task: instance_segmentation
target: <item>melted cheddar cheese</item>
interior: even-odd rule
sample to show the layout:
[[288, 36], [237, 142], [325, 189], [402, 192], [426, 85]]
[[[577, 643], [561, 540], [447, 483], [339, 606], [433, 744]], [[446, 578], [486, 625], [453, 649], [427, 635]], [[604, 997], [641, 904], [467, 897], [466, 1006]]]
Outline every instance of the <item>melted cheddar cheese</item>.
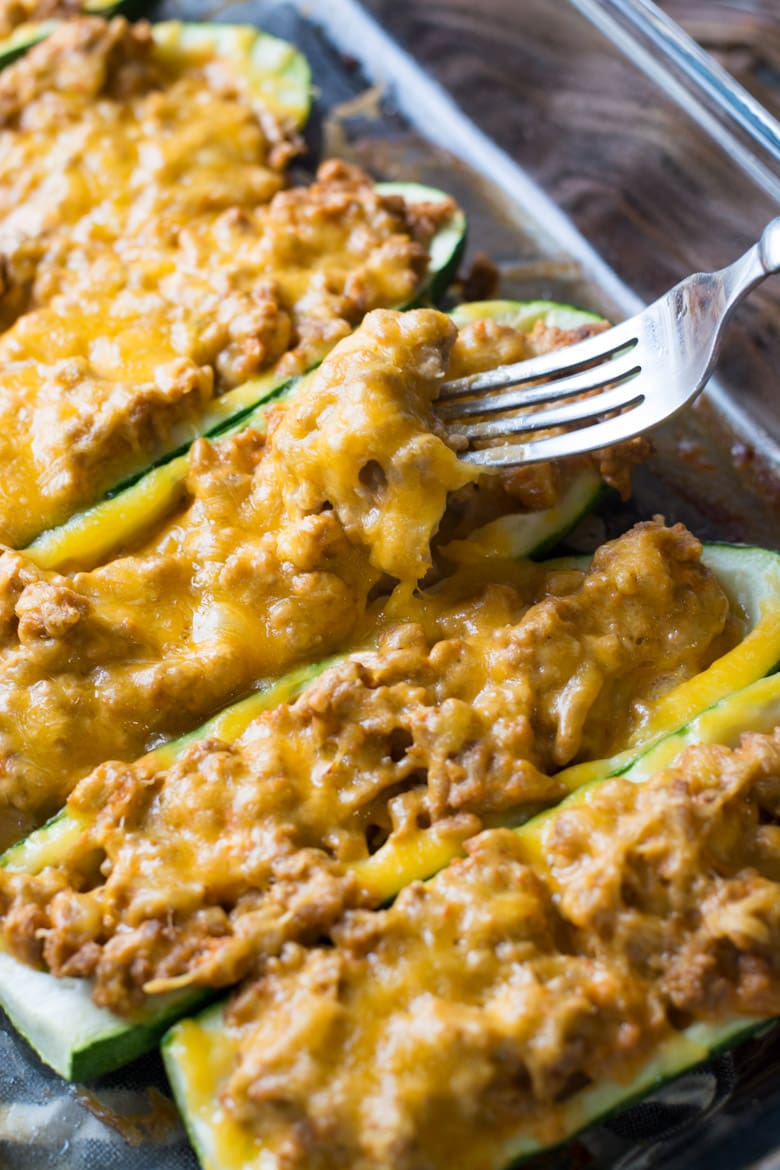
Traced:
[[[0, 838], [16, 836], [70, 798], [38, 867], [0, 867], [0, 939], [12, 955], [61, 977], [89, 977], [94, 1002], [129, 1017], [179, 988], [243, 985], [230, 1004], [209, 1089], [219, 1080], [216, 1137], [225, 1170], [256, 1163], [277, 1170], [439, 1170], [466, 1160], [471, 1170], [500, 1167], [519, 1125], [526, 1141], [551, 1142], [570, 1129], [572, 1098], [603, 1076], [625, 1082], [691, 1022], [780, 1012], [780, 734], [750, 737], [737, 749], [697, 748], [642, 787], [611, 780], [518, 833], [490, 826], [521, 823], [568, 793], [561, 769], [623, 749], [664, 699], [724, 654], [739, 636], [739, 621], [688, 531], [653, 520], [600, 549], [587, 570], [502, 561], [487, 539], [469, 546], [472, 532], [512, 511], [551, 509], [584, 465], [626, 493], [631, 465], [648, 453], [644, 439], [572, 462], [482, 476], [462, 463], [432, 409], [440, 381], [563, 346], [602, 326], [567, 333], [539, 324], [531, 333], [486, 320], [457, 329], [442, 313], [381, 308], [410, 302], [426, 274], [429, 242], [453, 205], [410, 207], [343, 163], [325, 163], [312, 186], [283, 190], [283, 168], [299, 146], [295, 132], [214, 50], [155, 43], [146, 25], [75, 19], [0, 77], [0, 540], [17, 547], [226, 416], [266, 377], [275, 385], [326, 360], [260, 423], [213, 442], [199, 438], [178, 466], [163, 505], [117, 554], [85, 572], [51, 573], [11, 546], [0, 552]], [[155, 749], [270, 678], [336, 651], [343, 656], [301, 692], [290, 682], [231, 735], [229, 712], [179, 755]], [[408, 878], [408, 857], [424, 870], [464, 849], [469, 856], [377, 910]], [[20, 0], [0, 10], [0, 31], [52, 6]]]
[[[583, 1104], [591, 1087], [629, 1084], [657, 1053], [685, 1045], [687, 1030], [735, 1018], [760, 1018], [780, 1014], [780, 733], [747, 736], [739, 748], [694, 747], [671, 768], [639, 786], [622, 779], [605, 782], [582, 800], [544, 817], [545, 855], [527, 864], [523, 832], [489, 831], [468, 844], [469, 859], [452, 865], [429, 884], [407, 887], [389, 911], [352, 911], [333, 932], [335, 948], [308, 950], [293, 944], [267, 963], [261, 979], [235, 995], [213, 1046], [214, 1063], [200, 1069], [212, 1151], [224, 1170], [299, 1170], [414, 1170], [467, 1165], [470, 1170], [499, 1170], [515, 1155], [560, 1140], [588, 1118]], [[198, 1070], [198, 1037], [193, 1037], [192, 1068]]]
[[[7, 551], [0, 557], [0, 736], [2, 805], [38, 818], [58, 807], [77, 777], [105, 758], [133, 758], [162, 740], [191, 729], [220, 706], [295, 663], [320, 658], [349, 639], [365, 611], [369, 591], [386, 572], [412, 585], [431, 563], [430, 543], [448, 495], [473, 475], [431, 429], [430, 405], [443, 374], [456, 330], [447, 317], [430, 309], [403, 314], [377, 310], [354, 337], [346, 339], [298, 394], [272, 412], [269, 439], [251, 429], [214, 444], [199, 439], [192, 451], [183, 509], [153, 533], [142, 547], [97, 569], [69, 577], [40, 571], [25, 554]], [[376, 525], [356, 523], [356, 505], [362, 497], [366, 514], [395, 516], [410, 503], [406, 485], [395, 483], [393, 466], [412, 464], [430, 503], [408, 512], [404, 542], [390, 542]], [[384, 470], [385, 487], [363, 482], [366, 463]], [[324, 469], [317, 485], [308, 479], [312, 459]], [[350, 394], [334, 397], [334, 385], [351, 384]]]
[[[34, 875], [17, 866], [0, 873], [5, 941], [14, 953], [61, 976], [90, 975], [97, 1003], [130, 1013], [150, 997], [187, 985], [226, 986], [245, 977], [286, 942], [316, 940], [351, 906], [378, 904], [389, 892], [364, 881], [365, 863], [380, 850], [398, 850], [419, 835], [451, 852], [496, 817], [522, 819], [566, 794], [555, 773], [560, 764], [620, 747], [649, 699], [705, 666], [732, 637], [728, 605], [719, 585], [699, 561], [700, 545], [683, 529], [648, 523], [603, 547], [586, 573], [510, 564], [481, 586], [467, 574], [410, 602], [402, 584], [391, 601], [379, 649], [352, 654], [326, 670], [293, 703], [282, 703], [260, 714], [232, 744], [208, 738], [192, 746], [167, 768], [155, 754], [132, 765], [104, 764], [77, 786], [68, 803], [68, 817], [82, 828], [60, 857]], [[367, 454], [359, 443], [356, 466]]]
[[109, 23], [86, 19], [67, 24], [0, 76], [0, 253], [4, 262], [0, 321], [8, 327], [0, 337], [0, 458], [5, 468], [0, 496], [0, 539], [18, 547], [219, 419], [219, 400], [249, 379], [272, 370], [278, 382], [313, 365], [373, 307], [401, 305], [412, 298], [427, 270], [429, 238], [453, 210], [451, 203], [411, 210], [399, 196], [382, 198], [364, 174], [337, 162], [324, 164], [314, 185], [282, 192], [281, 168], [296, 144], [270, 113], [242, 90], [240, 79], [218, 55], [161, 55], [144, 25], [129, 26], [119, 18]]

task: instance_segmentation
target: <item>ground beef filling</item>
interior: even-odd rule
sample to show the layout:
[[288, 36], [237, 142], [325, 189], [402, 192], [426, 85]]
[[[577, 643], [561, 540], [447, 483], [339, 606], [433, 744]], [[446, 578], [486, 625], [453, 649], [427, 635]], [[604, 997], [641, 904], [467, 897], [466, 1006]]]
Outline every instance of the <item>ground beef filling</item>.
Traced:
[[364, 172], [334, 160], [323, 164], [313, 185], [282, 191], [284, 165], [296, 146], [296, 137], [256, 103], [219, 58], [172, 65], [155, 48], [147, 25], [85, 18], [66, 24], [0, 76], [0, 321], [0, 360], [4, 373], [0, 399], [0, 456], [6, 469], [0, 493], [0, 540], [20, 546], [192, 436], [219, 396], [254, 377], [272, 371], [280, 379], [301, 372], [319, 360], [372, 309], [411, 301], [427, 273], [429, 241], [455, 210], [451, 201], [412, 207], [398, 196], [381, 197]]
[[[200, 439], [191, 450], [182, 506], [141, 538], [133, 551], [91, 571], [67, 575], [41, 571], [23, 551], [0, 554], [0, 844], [8, 842], [60, 806], [75, 781], [103, 759], [133, 759], [163, 738], [185, 732], [267, 676], [280, 674], [294, 662], [325, 656], [358, 631], [369, 599], [386, 596], [395, 581], [406, 582], [405, 604], [409, 604], [412, 586], [434, 569], [431, 543], [451, 508], [458, 510], [460, 529], [469, 532], [460, 498], [478, 473], [457, 460], [430, 406], [446, 373], [456, 331], [447, 316], [427, 309], [409, 312], [376, 311], [329, 355], [317, 374], [284, 403], [268, 412], [268, 437], [251, 428], [214, 444]], [[650, 583], [656, 581], [650, 541], [646, 568], [638, 560], [631, 572]], [[85, 448], [90, 452], [102, 419], [91, 418]], [[477, 361], [480, 350], [473, 337], [468, 352]], [[500, 570], [491, 562], [488, 579], [498, 580]], [[78, 459], [78, 445], [70, 444], [68, 458]]]
[[[176, 230], [194, 218], [216, 215], [234, 206], [249, 208], [264, 204], [283, 187], [282, 168], [297, 144], [294, 135], [244, 94], [241, 79], [216, 57], [167, 63], [155, 52], [150, 26], [117, 18], [107, 22], [97, 18], [80, 18], [67, 22], [0, 74], [0, 246], [6, 279], [2, 305], [6, 323], [25, 303], [20, 287], [33, 304], [43, 304], [50, 275], [66, 266], [69, 252], [73, 258], [72, 277], [105, 247], [142, 240], [147, 246], [175, 240]], [[39, 274], [39, 288], [31, 289]]]
[[[216, 400], [242, 383], [271, 371], [280, 382], [313, 366], [374, 307], [403, 304], [412, 297], [427, 269], [429, 235], [418, 228], [423, 221], [398, 197], [381, 197], [365, 175], [339, 164], [326, 163], [314, 185], [281, 192], [265, 207], [248, 211], [235, 207], [216, 215], [198, 217], [177, 228], [173, 245], [133, 240], [100, 251], [74, 275], [71, 246], [64, 248], [62, 268], [51, 267], [35, 283], [43, 303], [29, 309], [0, 339], [0, 361], [6, 362], [0, 407], [10, 472], [0, 495], [0, 535], [15, 545], [101, 495], [110, 485], [191, 436]], [[23, 441], [19, 437], [18, 408], [22, 395], [29, 424]], [[23, 512], [17, 505], [21, 490], [30, 504]], [[450, 214], [446, 203], [438, 209], [440, 216]], [[3, 522], [3, 497], [9, 517]]]
[[88, 826], [69, 858], [33, 877], [0, 871], [0, 894], [6, 943], [15, 954], [61, 975], [92, 975], [96, 1002], [127, 1013], [150, 995], [188, 984], [223, 986], [243, 978], [286, 941], [317, 939], [345, 909], [369, 898], [346, 867], [422, 832], [462, 842], [499, 814], [523, 818], [565, 794], [554, 773], [561, 765], [623, 746], [651, 696], [704, 668], [729, 638], [729, 607], [719, 585], [699, 560], [700, 545], [684, 530], [649, 522], [601, 549], [588, 573], [519, 568], [525, 588], [505, 582], [470, 593], [455, 582], [412, 605], [420, 621], [392, 619], [377, 652], [356, 653], [327, 671], [296, 700], [261, 714], [234, 744], [201, 741], [164, 772], [147, 759], [135, 765], [104, 764], [74, 790], [67, 808]]
[[234, 998], [227, 1020], [239, 1060], [222, 1096], [223, 1106], [261, 1142], [269, 1167], [308, 1170], [423, 1170], [466, 1164], [480, 1170], [501, 1165], [506, 1141], [519, 1132], [546, 1144], [563, 1135], [567, 1100], [593, 1083], [630, 1080], [660, 1045], [692, 1022], [780, 1014], [780, 734], [746, 736], [739, 748], [694, 747], [676, 765], [642, 785], [609, 780], [586, 801], [552, 814], [544, 831], [543, 859], [531, 862], [521, 837], [506, 830], [489, 831], [468, 844], [468, 859], [452, 865], [429, 884], [408, 887], [389, 911], [354, 911], [332, 932], [336, 948], [308, 950], [289, 944], [258, 981]]

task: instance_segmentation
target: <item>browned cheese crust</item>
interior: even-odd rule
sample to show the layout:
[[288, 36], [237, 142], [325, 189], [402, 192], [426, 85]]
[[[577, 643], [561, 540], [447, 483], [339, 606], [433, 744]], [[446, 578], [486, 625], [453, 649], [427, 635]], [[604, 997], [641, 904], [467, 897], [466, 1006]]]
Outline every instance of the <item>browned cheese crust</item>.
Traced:
[[659, 1044], [693, 1022], [780, 1014], [780, 734], [746, 736], [740, 748], [691, 747], [676, 765], [641, 786], [614, 779], [552, 817], [541, 858], [509, 830], [488, 831], [468, 844], [469, 860], [453, 864], [430, 884], [409, 886], [387, 912], [354, 911], [333, 933], [336, 949], [308, 951], [289, 944], [257, 983], [238, 994], [228, 1015], [230, 1035], [239, 1045], [240, 1060], [222, 1101], [263, 1146], [268, 1166], [286, 1170], [449, 1170], [454, 1164], [489, 1170], [504, 1164], [504, 1142], [519, 1131], [546, 1144], [561, 1138], [565, 1104], [576, 1091], [612, 1080], [628, 1083]]
[[502, 583], [476, 589], [465, 580], [402, 603], [401, 614], [390, 619], [379, 651], [358, 653], [326, 671], [297, 701], [267, 711], [231, 746], [212, 740], [194, 745], [166, 772], [144, 759], [135, 765], [104, 764], [75, 788], [67, 808], [88, 825], [70, 858], [34, 877], [0, 871], [0, 899], [6, 943], [16, 955], [61, 975], [92, 975], [96, 1002], [127, 1013], [151, 994], [192, 983], [218, 987], [236, 982], [289, 939], [317, 939], [344, 909], [367, 899], [343, 865], [366, 858], [386, 841], [401, 842], [419, 830], [460, 842], [509, 809], [521, 819], [565, 794], [554, 774], [561, 765], [623, 746], [651, 697], [703, 669], [734, 635], [727, 601], [717, 582], [699, 560], [700, 546], [685, 529], [648, 522], [600, 549], [589, 572], [552, 572], [526, 565]]

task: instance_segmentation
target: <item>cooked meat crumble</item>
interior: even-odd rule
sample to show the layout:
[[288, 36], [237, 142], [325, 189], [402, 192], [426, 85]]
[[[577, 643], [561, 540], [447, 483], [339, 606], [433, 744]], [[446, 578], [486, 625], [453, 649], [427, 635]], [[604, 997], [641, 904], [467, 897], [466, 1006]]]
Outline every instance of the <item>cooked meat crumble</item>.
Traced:
[[[464, 535], [469, 531], [459, 495], [478, 473], [455, 458], [430, 407], [446, 371], [456, 332], [449, 318], [430, 309], [401, 313], [379, 309], [335, 348], [316, 374], [268, 412], [268, 437], [251, 428], [214, 443], [201, 439], [192, 446], [180, 510], [152, 524], [129, 555], [119, 555], [89, 572], [57, 573], [41, 570], [27, 553], [0, 550], [0, 840], [8, 841], [60, 806], [76, 780], [105, 758], [133, 759], [160, 741], [194, 728], [213, 711], [297, 662], [320, 658], [356, 637], [375, 590], [385, 596], [395, 580], [404, 582], [403, 598], [433, 567], [431, 542], [450, 506], [456, 507]], [[711, 583], [703, 591], [703, 628], [709, 638], [725, 613], [723, 594], [712, 609]], [[645, 569], [651, 583], [655, 569], [652, 556]], [[93, 440], [99, 417], [90, 423]]]
[[[217, 51], [167, 51], [145, 23], [75, 17], [0, 75], [0, 658], [0, 843], [19, 837], [65, 801], [66, 844], [29, 867], [0, 866], [0, 949], [55, 976], [89, 978], [94, 1002], [130, 1019], [175, 989], [236, 987], [225, 1012], [217, 1121], [275, 1170], [500, 1170], [514, 1136], [549, 1144], [572, 1128], [570, 1107], [582, 1088], [629, 1080], [690, 1025], [780, 1014], [780, 732], [746, 735], [737, 748], [695, 746], [643, 786], [612, 778], [552, 810], [569, 792], [560, 769], [635, 745], [654, 701], [711, 664], [739, 639], [740, 621], [690, 533], [656, 518], [599, 549], [588, 568], [509, 561], [496, 520], [558, 507], [573, 484], [605, 482], [627, 496], [632, 469], [651, 449], [644, 437], [582, 458], [485, 475], [463, 463], [432, 407], [442, 380], [561, 348], [608, 327], [601, 322], [566, 331], [540, 322], [531, 332], [489, 319], [461, 327], [434, 310], [390, 311], [413, 300], [428, 274], [430, 242], [457, 211], [451, 200], [416, 205], [382, 193], [359, 168], [329, 160], [310, 185], [285, 189], [284, 167], [302, 147], [297, 133]], [[243, 431], [192, 445], [179, 495], [106, 562], [48, 573], [18, 547], [248, 403], [232, 391], [302, 374], [324, 364]], [[341, 657], [295, 698], [265, 710], [229, 742], [205, 737], [182, 751], [143, 755], [265, 682], [337, 650]], [[464, 857], [380, 910], [389, 891], [371, 880], [383, 868], [393, 896], [426, 849]], [[0, 36], [23, 21], [71, 12], [71, 0], [0, 0]]]
[[468, 844], [468, 860], [453, 864], [431, 883], [409, 886], [388, 911], [353, 911], [332, 933], [336, 948], [308, 950], [289, 944], [258, 981], [235, 996], [227, 1018], [234, 1070], [223, 1090], [222, 1104], [263, 1152], [263, 1165], [291, 1170], [434, 1170], [467, 1164], [471, 1170], [494, 1170], [507, 1162], [507, 1142], [518, 1134], [548, 1144], [563, 1136], [568, 1100], [592, 1083], [625, 1082], [687, 1023], [780, 1014], [780, 734], [746, 736], [740, 748], [694, 747], [672, 767], [641, 786], [621, 779], [606, 782], [577, 803], [552, 813], [530, 842], [507, 830], [488, 831]]

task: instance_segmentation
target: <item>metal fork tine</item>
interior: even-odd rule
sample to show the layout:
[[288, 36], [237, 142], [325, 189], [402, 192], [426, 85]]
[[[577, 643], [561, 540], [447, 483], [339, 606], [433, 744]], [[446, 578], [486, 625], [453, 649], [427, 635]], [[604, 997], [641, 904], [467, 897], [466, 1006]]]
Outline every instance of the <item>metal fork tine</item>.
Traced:
[[552, 351], [527, 360], [480, 373], [445, 382], [440, 388], [438, 402], [444, 402], [485, 390], [502, 388], [506, 386], [572, 373], [582, 366], [592, 362], [605, 360], [618, 351], [637, 343], [637, 336], [632, 322], [628, 322], [563, 349]]
[[[444, 420], [456, 422], [460, 419], [495, 413], [503, 410], [516, 409], [531, 405], [557, 401], [563, 398], [595, 391], [608, 384], [622, 382], [640, 370], [632, 351], [616, 356], [602, 364], [538, 386], [522, 387], [515, 386], [504, 393], [484, 395], [472, 400], [457, 400], [436, 405], [437, 414]], [[475, 433], [470, 426], [469, 433]]]
[[633, 437], [656, 425], [660, 420], [645, 399], [620, 415], [584, 428], [518, 444], [505, 444], [466, 452], [459, 456], [462, 460], [488, 468], [498, 468], [557, 459], [605, 448]]
[[[479, 442], [501, 436], [510, 441], [467, 451], [460, 458], [483, 467], [492, 468], [563, 458], [621, 443], [673, 417], [698, 395], [713, 369], [723, 331], [735, 306], [771, 273], [780, 273], [780, 216], [766, 226], [758, 242], [730, 266], [713, 273], [694, 273], [629, 322], [561, 351], [442, 385], [436, 408], [442, 418], [462, 424], [452, 428], [453, 438]], [[560, 428], [558, 433], [521, 443], [511, 441], [524, 434]], [[486, 403], [480, 391], [508, 389], [508, 394], [493, 394]], [[558, 403], [539, 410], [524, 410], [529, 405], [541, 405]], [[447, 402], [461, 398], [474, 399], [467, 403]], [[479, 419], [503, 411], [504, 417]]]
[[548, 429], [563, 425], [584, 422], [610, 411], [624, 409], [641, 401], [645, 395], [636, 392], [633, 386], [634, 380], [632, 376], [617, 386], [591, 396], [545, 410], [510, 415], [504, 418], [472, 424], [462, 429], [455, 427], [450, 428], [450, 434], [455, 438], [464, 437], [471, 440], [509, 435], [515, 435], [519, 437], [522, 433]]

